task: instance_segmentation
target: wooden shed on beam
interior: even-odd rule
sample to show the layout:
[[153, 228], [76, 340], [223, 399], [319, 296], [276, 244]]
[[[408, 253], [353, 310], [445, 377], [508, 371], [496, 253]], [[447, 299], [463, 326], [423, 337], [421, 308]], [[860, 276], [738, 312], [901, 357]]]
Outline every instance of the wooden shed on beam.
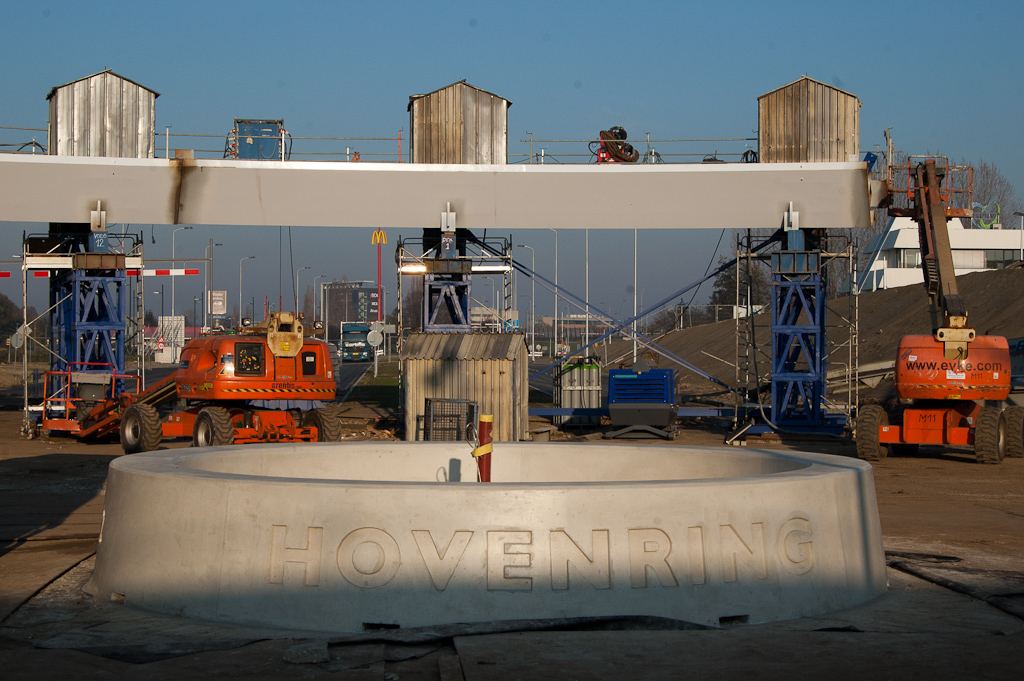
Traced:
[[758, 99], [759, 124], [758, 129], [759, 161], [763, 163], [806, 162], [847, 162], [852, 157], [859, 157], [859, 115], [861, 103], [855, 95], [803, 75], [800, 79], [762, 95]]

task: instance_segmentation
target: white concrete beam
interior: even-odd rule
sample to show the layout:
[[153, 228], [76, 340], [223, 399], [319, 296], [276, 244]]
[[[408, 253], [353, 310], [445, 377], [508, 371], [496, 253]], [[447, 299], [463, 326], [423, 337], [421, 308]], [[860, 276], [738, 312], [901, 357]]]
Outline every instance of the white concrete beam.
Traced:
[[0, 221], [87, 222], [99, 199], [110, 223], [333, 226], [385, 228], [436, 227], [448, 201], [457, 214], [458, 226], [471, 229], [574, 228], [609, 229], [775, 228], [792, 201], [803, 228], [856, 228], [870, 225], [868, 170], [865, 163], [658, 165], [451, 165], [213, 160], [184, 160], [0, 155]]

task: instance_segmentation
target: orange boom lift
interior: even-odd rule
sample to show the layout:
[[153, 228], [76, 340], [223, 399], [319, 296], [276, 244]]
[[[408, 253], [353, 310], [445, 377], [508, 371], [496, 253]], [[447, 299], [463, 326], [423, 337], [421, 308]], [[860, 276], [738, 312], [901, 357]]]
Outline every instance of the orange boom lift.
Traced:
[[856, 435], [858, 457], [874, 462], [886, 457], [890, 445], [898, 453], [913, 453], [921, 444], [973, 446], [979, 463], [999, 463], [1006, 456], [1024, 456], [1024, 408], [1015, 405], [1003, 410], [980, 402], [1005, 400], [1011, 391], [1010, 358], [1007, 339], [997, 336], [980, 336], [969, 326], [966, 305], [957, 288], [946, 218], [969, 215], [964, 209], [949, 209], [952, 183], [943, 184], [948, 169], [937, 165], [933, 158], [906, 169], [908, 174], [905, 191], [910, 200], [910, 208], [889, 208], [889, 214], [912, 217], [918, 222], [922, 265], [932, 324], [932, 334], [902, 337], [895, 365], [895, 391], [903, 407], [890, 416], [881, 405], [866, 405], [859, 410]]
[[[322, 341], [303, 338], [303, 325], [289, 312], [273, 312], [263, 323], [234, 333], [205, 336], [192, 340], [182, 349], [179, 371], [141, 394], [121, 415], [121, 443], [126, 454], [156, 449], [163, 437], [192, 437], [193, 446], [217, 446], [235, 443], [331, 441], [340, 440], [340, 426], [336, 413], [321, 403], [335, 400], [335, 380], [328, 346]], [[167, 393], [172, 381], [180, 406], [162, 419], [149, 394]]]

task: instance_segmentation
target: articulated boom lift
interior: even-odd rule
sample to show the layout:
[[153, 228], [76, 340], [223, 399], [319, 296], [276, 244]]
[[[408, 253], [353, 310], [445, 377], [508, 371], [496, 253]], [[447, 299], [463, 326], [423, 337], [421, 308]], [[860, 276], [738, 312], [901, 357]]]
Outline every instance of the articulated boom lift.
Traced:
[[[336, 388], [329, 349], [323, 341], [305, 338], [301, 322], [291, 312], [272, 312], [264, 322], [232, 333], [204, 336], [192, 340], [182, 349], [179, 370], [134, 398], [120, 416], [121, 443], [126, 454], [155, 450], [163, 438], [191, 437], [196, 447], [268, 442], [312, 442], [339, 441], [341, 434], [336, 412], [321, 403], [334, 401]], [[156, 408], [173, 400], [178, 404], [162, 418]]]
[[964, 210], [949, 208], [950, 192], [942, 187], [947, 168], [938, 167], [933, 158], [915, 166], [907, 190], [911, 200], [910, 209], [890, 208], [889, 214], [914, 217], [919, 227], [921, 261], [932, 321], [932, 335], [905, 336], [900, 340], [895, 368], [895, 392], [904, 406], [893, 412], [894, 424], [890, 426], [890, 416], [880, 404], [861, 407], [857, 425], [857, 449], [859, 458], [875, 462], [885, 457], [891, 445], [896, 452], [911, 453], [921, 445], [973, 445], [979, 463], [998, 463], [1006, 456], [1024, 456], [1024, 408], [1014, 405], [1004, 410], [981, 402], [1006, 400], [1010, 391], [1010, 360], [1007, 339], [996, 336], [980, 336], [969, 326], [967, 307], [958, 291], [946, 218], [965, 215]]

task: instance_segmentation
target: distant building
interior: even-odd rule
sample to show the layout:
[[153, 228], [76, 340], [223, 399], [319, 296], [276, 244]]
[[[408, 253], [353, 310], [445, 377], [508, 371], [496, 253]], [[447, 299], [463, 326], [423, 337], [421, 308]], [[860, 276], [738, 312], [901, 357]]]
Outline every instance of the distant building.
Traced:
[[[860, 291], [870, 291], [923, 283], [918, 226], [912, 218], [893, 218], [885, 232], [872, 238], [863, 252], [870, 254], [870, 260], [860, 279]], [[960, 219], [948, 220], [948, 229], [956, 275], [1002, 268], [1021, 259], [1024, 248], [1024, 229], [986, 229], [966, 228]]]
[[325, 303], [327, 310], [326, 318], [336, 326], [338, 322], [345, 323], [368, 323], [377, 320], [378, 312], [378, 306], [376, 282], [366, 281], [347, 281], [343, 282], [331, 282], [323, 285], [325, 296]]

